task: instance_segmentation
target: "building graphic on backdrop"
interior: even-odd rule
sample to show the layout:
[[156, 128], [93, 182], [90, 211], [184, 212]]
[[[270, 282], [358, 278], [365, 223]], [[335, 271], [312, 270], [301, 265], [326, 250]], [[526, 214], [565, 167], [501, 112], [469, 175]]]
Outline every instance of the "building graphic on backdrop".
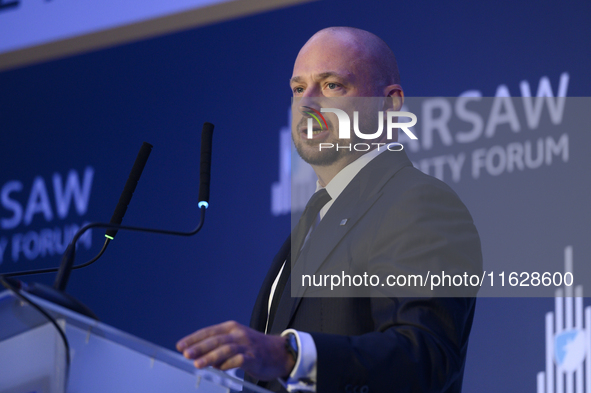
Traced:
[[[569, 286], [556, 290], [555, 301], [555, 311], [546, 314], [545, 323], [545, 358], [546, 370], [537, 374], [537, 393], [591, 393], [591, 306], [584, 309], [583, 304], [583, 288], [580, 284], [574, 288]], [[565, 265], [565, 273], [573, 271], [573, 246], [567, 246], [564, 253]]]

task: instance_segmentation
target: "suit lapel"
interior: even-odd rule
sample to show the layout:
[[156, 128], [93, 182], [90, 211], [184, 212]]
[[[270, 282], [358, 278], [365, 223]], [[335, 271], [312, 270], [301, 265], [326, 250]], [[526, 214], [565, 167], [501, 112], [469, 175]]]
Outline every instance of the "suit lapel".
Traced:
[[[269, 334], [276, 334], [281, 332], [287, 327], [305, 292], [305, 287], [297, 286], [298, 292], [292, 296], [291, 291], [292, 277], [302, 277], [305, 268], [305, 274], [312, 274], [316, 272], [345, 235], [352, 229], [357, 222], [380, 197], [382, 193], [378, 193], [360, 206], [351, 201], [340, 207], [333, 205], [327, 214], [322, 220], [304, 247], [298, 259], [292, 268], [292, 271], [283, 293]], [[343, 226], [339, 225], [341, 220], [339, 212], [353, 212], [353, 215], [347, 218], [347, 225]]]
[[[291, 275], [280, 300], [279, 306], [270, 330], [271, 334], [279, 333], [287, 328], [300, 303], [306, 289], [298, 285], [298, 292], [291, 297], [291, 277], [301, 277], [305, 269], [306, 274], [314, 274], [320, 267], [343, 238], [367, 212], [380, 197], [383, 186], [388, 181], [401, 169], [406, 166], [412, 166], [404, 151], [398, 152], [385, 152], [379, 155], [364, 167], [353, 179], [334, 203], [321, 221], [304, 247], [297, 261], [293, 264]], [[346, 225], [340, 225], [342, 219], [347, 219]]]

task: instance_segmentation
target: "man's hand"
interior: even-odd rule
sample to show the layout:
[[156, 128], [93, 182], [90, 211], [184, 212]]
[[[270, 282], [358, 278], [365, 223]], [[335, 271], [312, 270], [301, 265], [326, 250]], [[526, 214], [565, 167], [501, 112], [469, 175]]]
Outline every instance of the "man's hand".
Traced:
[[285, 337], [266, 335], [233, 321], [229, 321], [224, 323], [204, 328], [185, 337], [177, 343], [177, 348], [186, 358], [195, 360], [194, 364], [198, 369], [210, 366], [223, 370], [235, 368], [240, 368], [254, 377], [261, 380], [271, 380], [276, 378], [287, 377], [291, 372], [295, 364], [293, 357], [288, 352], [285, 345]]

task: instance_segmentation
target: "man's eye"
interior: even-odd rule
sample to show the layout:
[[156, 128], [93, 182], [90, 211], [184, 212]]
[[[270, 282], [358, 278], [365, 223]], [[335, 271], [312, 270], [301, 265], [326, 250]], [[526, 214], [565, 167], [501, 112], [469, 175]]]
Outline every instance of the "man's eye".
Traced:
[[339, 85], [335, 83], [328, 83], [327, 86], [329, 89], [333, 90], [339, 87]]
[[303, 93], [304, 89], [301, 87], [297, 87], [293, 89], [293, 92], [299, 94]]

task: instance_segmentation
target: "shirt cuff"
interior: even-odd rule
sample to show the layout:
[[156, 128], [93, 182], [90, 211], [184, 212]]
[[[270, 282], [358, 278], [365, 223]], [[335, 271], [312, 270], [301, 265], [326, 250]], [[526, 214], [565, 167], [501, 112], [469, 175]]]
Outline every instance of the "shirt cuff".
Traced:
[[280, 379], [278, 380], [288, 392], [304, 391], [311, 392], [316, 392], [317, 357], [317, 350], [313, 339], [311, 335], [307, 333], [297, 331], [293, 329], [287, 329], [281, 333], [281, 336], [285, 336], [290, 333], [294, 334], [298, 345], [298, 355], [293, 369], [287, 381]]

